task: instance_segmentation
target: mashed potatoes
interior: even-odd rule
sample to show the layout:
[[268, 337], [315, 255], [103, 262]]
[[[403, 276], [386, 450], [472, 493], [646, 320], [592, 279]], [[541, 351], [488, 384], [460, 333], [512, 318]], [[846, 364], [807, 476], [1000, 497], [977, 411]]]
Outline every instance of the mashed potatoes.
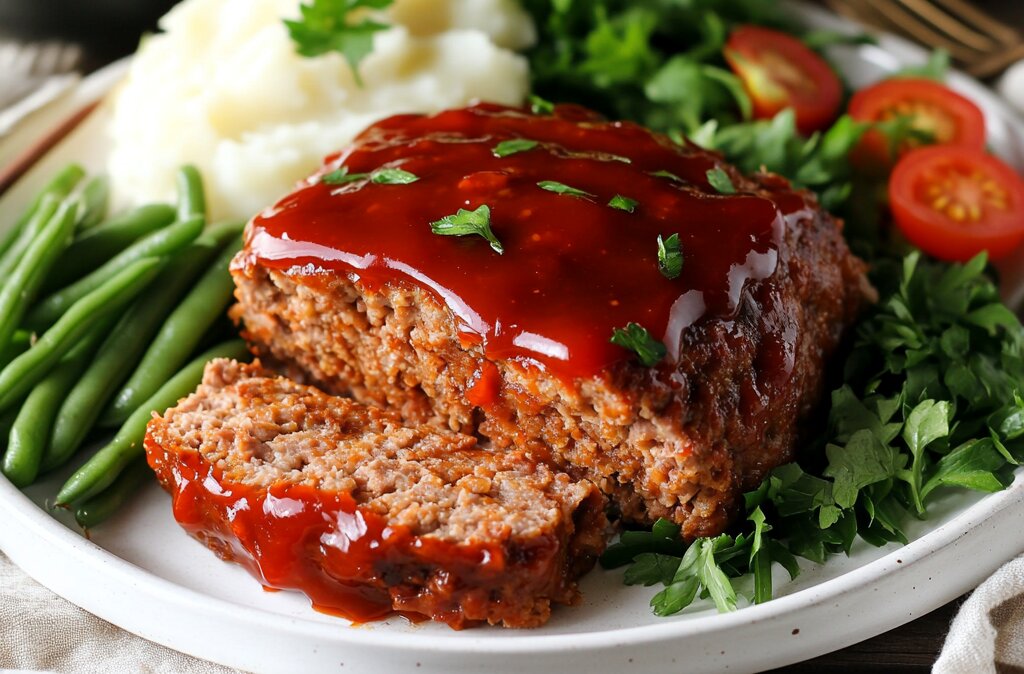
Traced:
[[145, 40], [132, 63], [128, 79], [115, 96], [109, 171], [120, 202], [135, 203], [173, 198], [173, 173], [180, 164], [193, 163], [204, 173], [212, 218], [247, 218], [292, 189], [294, 183], [316, 168], [325, 155], [340, 149], [365, 127], [383, 117], [402, 112], [428, 112], [462, 105], [476, 99], [519, 105], [528, 91], [527, 61], [512, 51], [531, 44], [535, 28], [515, 0], [397, 0], [386, 15], [392, 27], [375, 35], [373, 52], [359, 65], [364, 86], [359, 87], [342, 56], [334, 53], [314, 58], [298, 57], [281, 19], [298, 17], [298, 0], [186, 0], [161, 20], [163, 32]]

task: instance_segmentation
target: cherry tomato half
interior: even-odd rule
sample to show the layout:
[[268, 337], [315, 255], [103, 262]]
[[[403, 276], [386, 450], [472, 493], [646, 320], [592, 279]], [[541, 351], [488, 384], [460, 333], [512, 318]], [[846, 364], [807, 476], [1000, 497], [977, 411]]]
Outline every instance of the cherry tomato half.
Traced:
[[795, 112], [797, 128], [801, 133], [808, 134], [825, 128], [836, 118], [842, 99], [842, 86], [838, 78], [826, 61], [796, 38], [781, 32], [757, 26], [741, 26], [731, 33], [724, 50], [724, 56], [733, 71], [740, 77], [753, 104], [754, 116], [761, 119], [771, 118], [785, 108], [792, 107]]
[[993, 259], [1005, 256], [1024, 240], [1024, 180], [1002, 161], [976, 148], [950, 146], [932, 146], [909, 151], [896, 165], [889, 180], [889, 195], [892, 212], [897, 225], [911, 242], [933, 256], [949, 261], [966, 261], [985, 249]]
[[[901, 116], [911, 117], [911, 128], [932, 135], [931, 144], [963, 146], [981, 150], [985, 144], [986, 132], [983, 113], [974, 103], [940, 83], [925, 79], [893, 79], [883, 81], [859, 91], [851, 98], [848, 112], [857, 121], [885, 121]], [[889, 168], [904, 153], [925, 143], [910, 141], [897, 148], [894, 157], [887, 138], [879, 131], [873, 130], [866, 133], [855, 153], [854, 160], [860, 168]]]

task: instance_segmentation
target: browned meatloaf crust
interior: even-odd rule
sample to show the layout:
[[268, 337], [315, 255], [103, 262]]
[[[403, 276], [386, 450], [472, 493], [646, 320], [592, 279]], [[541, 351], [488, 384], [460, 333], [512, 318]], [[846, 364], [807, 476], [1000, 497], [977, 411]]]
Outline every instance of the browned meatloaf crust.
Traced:
[[[625, 520], [647, 524], [662, 516], [681, 524], [686, 538], [720, 533], [738, 508], [742, 492], [757, 486], [770, 469], [793, 459], [803, 423], [821, 402], [826, 362], [869, 295], [864, 263], [851, 254], [842, 236], [840, 224], [820, 208], [810, 193], [801, 193], [808, 207], [784, 229], [774, 274], [745, 288], [735, 318], [697, 321], [679, 336], [678, 363], [651, 368], [626, 359], [593, 376], [570, 381], [516, 360], [486, 360], [481, 346], [460, 341], [453, 314], [434, 293], [412, 284], [395, 282], [368, 288], [350, 273], [295, 273], [261, 264], [249, 241], [233, 267], [238, 303], [232, 315], [244, 324], [244, 335], [264, 358], [285, 365], [333, 393], [352, 395], [359, 402], [393, 410], [412, 423], [426, 422], [487, 439], [497, 448], [517, 449], [579, 477], [590, 479], [612, 498]], [[723, 163], [739, 193], [774, 199], [794, 193], [783, 178], [762, 174], [745, 177]], [[474, 405], [472, 389], [483, 380], [493, 380], [494, 402]], [[684, 151], [697, 156], [702, 152], [689, 145]]]
[[358, 619], [372, 619], [393, 610], [428, 616], [457, 628], [481, 621], [513, 627], [533, 627], [548, 620], [552, 604], [573, 604], [578, 598], [576, 582], [603, 549], [607, 532], [603, 496], [591, 483], [577, 481], [513, 452], [492, 453], [478, 447], [474, 438], [426, 426], [404, 426], [398, 415], [323, 392], [230, 360], [210, 362], [199, 390], [150, 422], [145, 442], [148, 458], [164, 487], [174, 496], [175, 514], [181, 524], [221, 556], [244, 564], [269, 587], [303, 589], [317, 606]]

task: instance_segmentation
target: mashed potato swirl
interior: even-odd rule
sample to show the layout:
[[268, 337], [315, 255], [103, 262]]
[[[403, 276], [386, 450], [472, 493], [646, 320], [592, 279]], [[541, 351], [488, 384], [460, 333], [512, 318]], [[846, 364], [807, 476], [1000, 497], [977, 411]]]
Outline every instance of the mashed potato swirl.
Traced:
[[248, 218], [292, 189], [295, 183], [316, 168], [325, 155], [342, 148], [363, 128], [384, 117], [403, 112], [430, 112], [463, 105], [477, 99], [509, 104], [521, 103], [528, 89], [528, 62], [513, 51], [529, 45], [535, 38], [534, 26], [515, 0], [397, 0], [385, 15], [392, 27], [375, 35], [373, 52], [359, 65], [364, 86], [359, 87], [341, 54], [307, 58], [297, 55], [281, 19], [298, 17], [298, 0], [186, 0], [161, 20], [161, 33], [146, 38], [132, 62], [127, 80], [115, 94], [111, 129], [112, 149], [108, 167], [118, 201], [128, 204], [173, 198], [173, 172], [183, 163], [194, 163], [204, 174], [212, 218]]

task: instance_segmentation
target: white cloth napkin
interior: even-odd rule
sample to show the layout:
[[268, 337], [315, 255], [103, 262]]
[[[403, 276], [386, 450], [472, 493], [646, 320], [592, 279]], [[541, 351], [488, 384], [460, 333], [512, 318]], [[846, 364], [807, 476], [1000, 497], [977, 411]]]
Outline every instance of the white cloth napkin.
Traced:
[[1018, 557], [1005, 565], [975, 590], [962, 606], [952, 624], [941, 653], [933, 669], [933, 674], [986, 674], [1013, 668], [1024, 668], [1024, 557]]
[[31, 579], [0, 552], [0, 672], [7, 670], [24, 670], [81, 674], [137, 673], [154, 674], [235, 674], [235, 670], [193, 658], [140, 638], [94, 616], [52, 593]]

